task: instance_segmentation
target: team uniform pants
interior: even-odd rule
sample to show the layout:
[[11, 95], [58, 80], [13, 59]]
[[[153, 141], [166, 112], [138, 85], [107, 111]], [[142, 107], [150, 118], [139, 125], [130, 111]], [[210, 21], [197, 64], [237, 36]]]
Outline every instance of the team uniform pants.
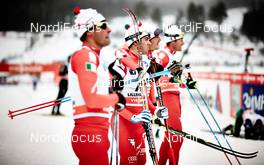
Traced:
[[[162, 93], [164, 105], [168, 108], [169, 113], [168, 126], [180, 131], [182, 131], [182, 126], [180, 118], [181, 116], [181, 109], [180, 98], [179, 93], [167, 92]], [[174, 156], [177, 164], [178, 164], [180, 151], [183, 141], [183, 137], [179, 135], [171, 134], [169, 132], [169, 136], [168, 138], [168, 133], [166, 132], [162, 143], [159, 152], [159, 165], [165, 165], [168, 158], [171, 163], [172, 161], [172, 156], [170, 153], [170, 148], [169, 144], [168, 139], [170, 139], [173, 150]]]
[[[71, 139], [73, 151], [74, 151], [79, 160], [79, 165], [108, 165], [109, 163], [108, 156], [108, 152], [110, 145], [110, 143], [108, 137], [108, 130], [109, 126], [108, 119], [99, 119], [94, 118], [91, 120], [98, 120], [98, 122], [94, 122], [76, 123], [72, 133], [72, 139]], [[103, 120], [101, 124], [98, 123]]]
[[[142, 123], [135, 124], [121, 116], [119, 116], [119, 144], [120, 164], [123, 165], [133, 164], [136, 165], [145, 165], [146, 161], [146, 157], [145, 144], [144, 140], [145, 132], [143, 128]], [[125, 111], [126, 110], [128, 110], [136, 114], [140, 113], [142, 111], [142, 107], [126, 107]], [[112, 117], [112, 130], [113, 128], [113, 123], [114, 119]]]

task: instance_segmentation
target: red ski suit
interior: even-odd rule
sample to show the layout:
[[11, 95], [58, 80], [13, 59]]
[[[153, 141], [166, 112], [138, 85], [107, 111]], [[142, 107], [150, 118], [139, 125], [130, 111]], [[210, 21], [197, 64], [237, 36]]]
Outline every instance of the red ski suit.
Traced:
[[109, 94], [108, 84], [109, 82], [108, 77], [108, 70], [100, 65], [99, 56], [100, 50], [93, 48], [88, 45], [83, 45], [82, 49], [74, 53], [71, 60], [69, 71], [69, 88], [73, 102], [74, 115], [75, 125], [72, 134], [72, 146], [75, 153], [79, 160], [79, 165], [108, 165], [109, 163], [107, 152], [110, 146], [110, 143], [108, 137], [108, 130], [109, 130], [111, 114], [110, 115], [111, 107], [114, 106], [118, 101], [118, 96], [115, 94]]
[[[182, 130], [181, 117], [181, 108], [180, 97], [180, 93], [179, 91], [180, 87], [178, 83], [173, 83], [169, 82], [170, 77], [169, 77], [164, 76], [159, 79], [159, 85], [161, 88], [163, 101], [165, 106], [168, 108], [169, 116], [167, 120], [168, 126], [178, 130], [180, 131]], [[165, 47], [165, 48], [157, 52], [157, 62], [162, 65], [165, 69], [172, 64], [173, 59], [174, 61], [174, 56], [175, 52], [171, 51], [168, 47]], [[168, 137], [165, 136], [160, 148], [159, 155], [159, 165], [165, 165], [168, 158], [172, 162], [171, 154], [170, 153], [169, 148]], [[169, 134], [176, 162], [177, 164], [179, 160], [179, 154], [183, 141], [183, 137], [181, 136]]]
[[[119, 113], [120, 118], [119, 119], [119, 142], [120, 164], [123, 165], [131, 164], [140, 165], [145, 165], [146, 161], [146, 156], [145, 145], [144, 140], [145, 132], [141, 123], [136, 124], [131, 122], [130, 120], [132, 116], [141, 113], [143, 110], [143, 105], [141, 93], [136, 91], [137, 83], [130, 83], [132, 84], [125, 85], [123, 91], [122, 89], [122, 93], [126, 99], [126, 108]], [[117, 61], [116, 61], [114, 66], [118, 65], [119, 72], [125, 81], [137, 78], [138, 76], [136, 69], [138, 66], [138, 60], [139, 60], [138, 56], [130, 51], [126, 48], [120, 48], [114, 53], [117, 57]], [[149, 107], [152, 114], [156, 107], [152, 105], [148, 99]], [[112, 120], [113, 122], [113, 117]]]

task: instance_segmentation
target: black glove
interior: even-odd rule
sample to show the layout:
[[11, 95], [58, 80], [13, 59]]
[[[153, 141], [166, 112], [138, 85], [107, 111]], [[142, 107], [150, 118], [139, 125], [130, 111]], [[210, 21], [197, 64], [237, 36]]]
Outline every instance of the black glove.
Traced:
[[154, 124], [156, 124], [160, 126], [162, 125], [162, 123], [160, 119], [158, 118], [157, 117], [154, 121]]
[[112, 84], [111, 82], [112, 91], [119, 91], [123, 90], [124, 86], [124, 81], [122, 76], [115, 70], [114, 69], [114, 65], [116, 61], [114, 61], [114, 62], [110, 64], [108, 68], [110, 73], [112, 76]]
[[180, 63], [175, 61], [174, 60], [170, 66], [168, 66], [168, 68], [171, 72], [172, 77], [173, 76], [180, 77], [182, 73], [182, 71], [183, 65]]
[[140, 77], [143, 71], [144, 70], [140, 67], [136, 68], [136, 69], [138, 73], [138, 77]]
[[125, 98], [121, 93], [117, 92], [115, 93], [117, 94], [119, 99], [117, 104], [114, 106], [116, 106], [116, 110], [120, 111], [124, 109], [126, 105], [126, 101]]
[[189, 72], [188, 75], [188, 76], [186, 80], [187, 80], [186, 83], [187, 87], [190, 89], [196, 89], [196, 81], [194, 81]]
[[[154, 74], [152, 73], [160, 72], [164, 70], [163, 66], [156, 62], [155, 58], [153, 58], [150, 63], [150, 66], [148, 70], [146, 71], [150, 74]], [[159, 81], [157, 80], [161, 77], [159, 76], [157, 77], [155, 77], [155, 81]]]
[[174, 83], [181, 83], [180, 78], [180, 76], [179, 78], [176, 74], [176, 76], [171, 77], [169, 81], [169, 82]]

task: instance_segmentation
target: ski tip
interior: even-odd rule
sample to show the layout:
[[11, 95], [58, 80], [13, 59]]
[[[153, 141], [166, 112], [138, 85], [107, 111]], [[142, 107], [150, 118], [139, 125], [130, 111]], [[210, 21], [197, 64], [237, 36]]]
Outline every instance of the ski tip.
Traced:
[[9, 110], [8, 115], [9, 118], [12, 119], [13, 119], [14, 116], [13, 115], [11, 110]]

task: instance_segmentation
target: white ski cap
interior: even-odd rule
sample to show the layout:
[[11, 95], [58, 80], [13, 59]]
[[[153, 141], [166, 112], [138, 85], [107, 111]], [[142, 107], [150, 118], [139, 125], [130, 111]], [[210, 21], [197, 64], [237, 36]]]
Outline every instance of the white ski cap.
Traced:
[[83, 34], [85, 32], [91, 28], [93, 28], [93, 26], [99, 24], [100, 22], [104, 22], [106, 20], [104, 16], [96, 11], [96, 10], [91, 8], [85, 9], [80, 9], [79, 7], [75, 7], [73, 11], [75, 15], [74, 25], [74, 29], [78, 36], [79, 37], [81, 37]]
[[183, 32], [179, 29], [177, 25], [170, 25], [164, 28], [164, 41], [167, 43], [177, 40], [182, 39], [184, 36], [184, 32]]
[[[133, 43], [133, 42], [137, 41], [137, 36], [138, 34], [133, 26], [135, 25], [130, 25], [126, 24], [125, 27], [126, 31], [125, 32], [125, 41], [127, 46], [130, 47]], [[149, 36], [149, 33], [143, 30], [142, 26], [141, 28], [142, 23], [140, 21], [137, 26], [138, 26], [139, 34], [140, 39], [146, 36]]]

